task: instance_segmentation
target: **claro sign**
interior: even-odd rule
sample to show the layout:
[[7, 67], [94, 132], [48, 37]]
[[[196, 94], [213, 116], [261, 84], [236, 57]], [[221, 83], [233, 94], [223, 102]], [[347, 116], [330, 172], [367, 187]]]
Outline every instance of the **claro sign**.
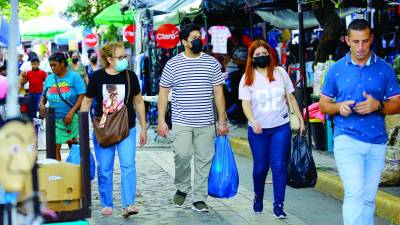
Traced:
[[165, 24], [161, 26], [160, 26], [156, 32], [156, 39], [157, 43], [160, 48], [165, 48], [167, 49], [176, 47], [179, 42], [179, 30], [175, 25], [171, 24]]

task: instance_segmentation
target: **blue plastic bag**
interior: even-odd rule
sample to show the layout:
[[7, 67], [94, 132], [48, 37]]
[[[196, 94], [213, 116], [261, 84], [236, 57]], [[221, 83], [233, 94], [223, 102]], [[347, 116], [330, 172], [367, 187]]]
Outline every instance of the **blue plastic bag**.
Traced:
[[[69, 154], [66, 160], [66, 162], [74, 164], [80, 165], [80, 146], [77, 144], [73, 144]], [[91, 151], [90, 152], [90, 180], [93, 180], [95, 176], [95, 162], [94, 157]]]
[[208, 181], [208, 195], [217, 198], [229, 198], [235, 196], [237, 193], [239, 182], [239, 177], [237, 168], [233, 153], [230, 144], [229, 140], [227, 136], [217, 136], [215, 143], [215, 153], [213, 159]]

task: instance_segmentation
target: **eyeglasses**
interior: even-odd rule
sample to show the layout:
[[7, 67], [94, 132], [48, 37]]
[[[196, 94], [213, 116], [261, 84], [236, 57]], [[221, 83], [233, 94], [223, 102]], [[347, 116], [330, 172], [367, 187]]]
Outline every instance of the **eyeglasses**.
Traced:
[[114, 57], [112, 58], [117, 58], [119, 60], [127, 59], [127, 58], [126, 54], [125, 56]]

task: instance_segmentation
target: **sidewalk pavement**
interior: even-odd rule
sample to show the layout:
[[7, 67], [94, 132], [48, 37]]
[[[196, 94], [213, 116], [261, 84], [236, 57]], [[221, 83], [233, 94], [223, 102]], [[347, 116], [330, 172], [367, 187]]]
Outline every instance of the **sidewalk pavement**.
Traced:
[[[288, 219], [284, 220], [279, 220], [274, 218], [272, 212], [272, 206], [271, 202], [264, 201], [264, 210], [262, 214], [255, 214], [251, 209], [253, 195], [252, 191], [240, 185], [236, 196], [230, 199], [218, 199], [209, 197], [207, 203], [210, 207], [210, 212], [206, 213], [202, 213], [196, 212], [191, 209], [191, 196], [189, 192], [186, 202], [182, 208], [175, 208], [172, 203], [172, 197], [176, 190], [173, 182], [174, 172], [174, 156], [169, 148], [138, 148], [136, 161], [137, 163], [137, 186], [136, 205], [140, 208], [140, 213], [127, 219], [122, 218], [121, 213], [121, 198], [120, 179], [119, 160], [116, 156], [114, 174], [114, 207], [113, 215], [108, 217], [102, 216], [100, 212], [101, 206], [98, 194], [97, 177], [92, 182], [92, 218], [88, 220], [91, 225], [128, 224], [133, 224], [150, 225], [161, 224], [198, 225], [202, 224], [235, 225], [262, 225], [266, 224], [273, 225], [307, 225], [303, 221], [296, 216], [288, 212]], [[64, 160], [67, 156], [69, 151], [63, 150], [61, 155]], [[39, 159], [43, 159], [46, 155], [43, 151], [39, 153]]]
[[[313, 150], [313, 155], [316, 165], [318, 173], [318, 181], [314, 189], [342, 201], [344, 196], [342, 183], [338, 175], [335, 161], [332, 155], [328, 154], [327, 152], [321, 151]], [[400, 187], [382, 188], [379, 189], [376, 201], [376, 215], [392, 223], [400, 224]], [[247, 125], [232, 125], [230, 128], [231, 144], [235, 153], [251, 159], [252, 157], [251, 151], [247, 139]]]

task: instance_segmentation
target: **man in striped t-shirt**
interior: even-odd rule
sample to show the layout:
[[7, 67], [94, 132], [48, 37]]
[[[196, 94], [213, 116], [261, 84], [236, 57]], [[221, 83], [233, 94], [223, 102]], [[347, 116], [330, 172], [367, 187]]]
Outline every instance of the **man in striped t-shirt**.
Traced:
[[175, 156], [175, 183], [177, 190], [174, 197], [174, 204], [177, 206], [182, 206], [186, 198], [187, 193], [191, 190], [191, 164], [192, 153], [194, 153], [194, 165], [193, 204], [192, 209], [198, 211], [207, 212], [208, 208], [205, 202], [208, 195], [208, 177], [214, 152], [214, 139], [215, 134], [212, 96], [214, 92], [216, 105], [218, 113], [217, 134], [224, 135], [228, 133], [227, 124], [225, 118], [225, 103], [223, 91], [224, 80], [222, 75], [221, 66], [217, 60], [201, 51], [203, 47], [199, 28], [192, 24], [189, 24], [182, 28], [180, 34], [180, 40], [186, 50], [168, 61], [164, 69], [161, 77], [158, 104], [158, 131], [161, 136], [167, 136], [168, 132], [168, 127], [165, 121], [165, 117], [167, 106], [167, 100], [169, 92], [172, 88], [172, 119], [174, 139], [172, 146]]

